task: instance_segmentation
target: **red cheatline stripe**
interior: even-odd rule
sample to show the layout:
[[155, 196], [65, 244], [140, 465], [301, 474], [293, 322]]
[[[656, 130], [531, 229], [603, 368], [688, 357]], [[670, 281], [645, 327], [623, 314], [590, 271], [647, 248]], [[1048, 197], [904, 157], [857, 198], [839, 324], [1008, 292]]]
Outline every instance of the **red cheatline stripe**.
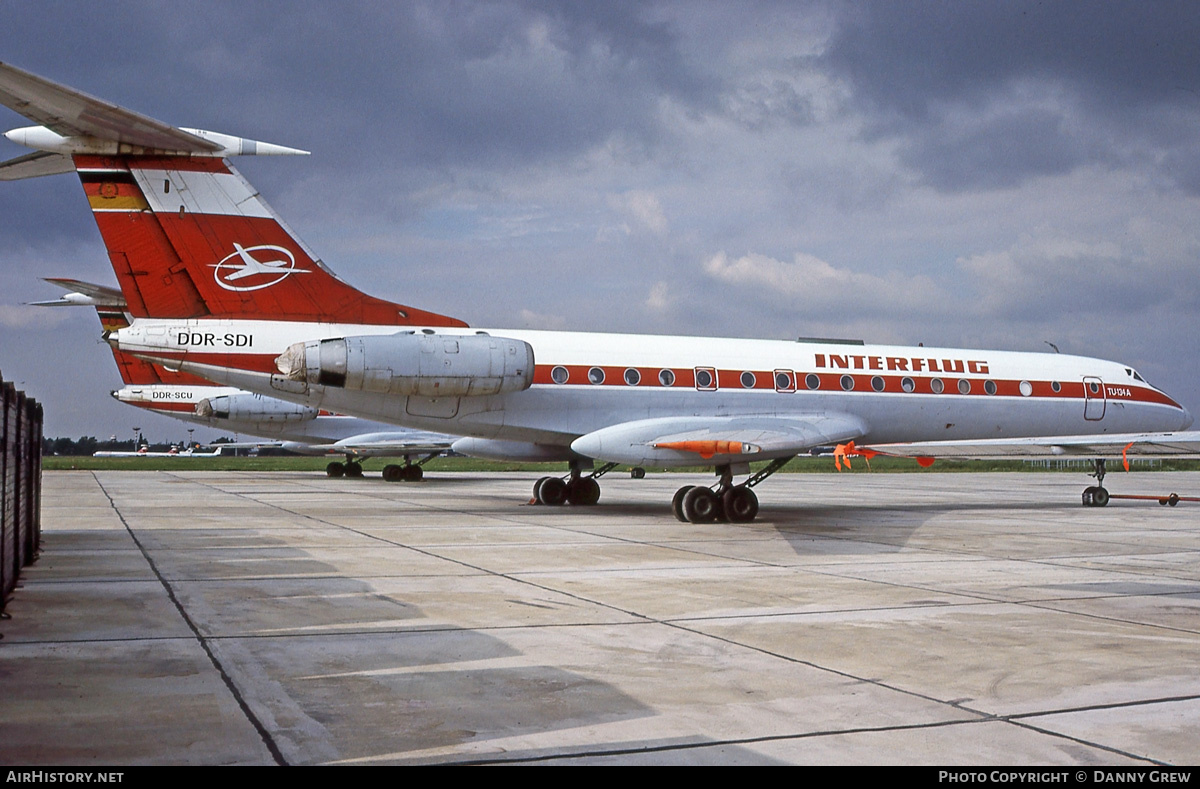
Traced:
[[163, 401], [136, 401], [127, 403], [129, 404], [155, 411], [186, 412], [195, 412], [195, 404], [190, 402], [181, 401], [177, 402]]
[[[789, 393], [810, 391], [807, 380], [810, 375], [816, 376], [819, 386], [811, 391], [898, 394], [907, 394], [901, 385], [905, 377], [913, 381], [915, 394], [937, 394], [933, 388], [933, 380], [940, 380], [944, 388], [941, 395], [964, 396], [958, 388], [960, 378], [970, 381], [970, 390], [965, 396], [1023, 398], [1020, 390], [1021, 380], [980, 377], [918, 376], [855, 374], [844, 372], [813, 372], [795, 371], [782, 391]], [[566, 385], [594, 385], [589, 378], [589, 371], [596, 367], [604, 372], [603, 386], [630, 387], [624, 376], [627, 367], [608, 365], [558, 365], [538, 364], [535, 370], [534, 383], [554, 385], [553, 370], [559, 366], [567, 371]], [[768, 371], [723, 369], [716, 371], [719, 391], [736, 391], [751, 388], [755, 390], [776, 390], [775, 373], [792, 373], [781, 368]], [[1128, 384], [1107, 384], [1107, 400], [1114, 402], [1148, 402], [1180, 407], [1173, 399], [1154, 389]], [[675, 378], [672, 388], [696, 388], [695, 368], [664, 368], [639, 366], [632, 368], [639, 372], [637, 387], [667, 388], [659, 380], [660, 370], [669, 369]], [[1059, 382], [1059, 391], [1054, 391], [1053, 382], [1030, 380], [1032, 398], [1047, 398], [1084, 399], [1086, 388], [1084, 382]], [[751, 372], [755, 378], [753, 387], [744, 387], [740, 378], [744, 372]], [[841, 384], [842, 377], [850, 378], [854, 386], [849, 390], [844, 390]], [[1113, 388], [1130, 392], [1130, 397], [1118, 396], [1112, 393]], [[995, 393], [989, 395], [985, 387], [988, 380], [995, 384]], [[877, 391], [872, 384], [875, 378], [882, 380], [883, 388]], [[1095, 399], [1101, 399], [1101, 395], [1091, 395]]]

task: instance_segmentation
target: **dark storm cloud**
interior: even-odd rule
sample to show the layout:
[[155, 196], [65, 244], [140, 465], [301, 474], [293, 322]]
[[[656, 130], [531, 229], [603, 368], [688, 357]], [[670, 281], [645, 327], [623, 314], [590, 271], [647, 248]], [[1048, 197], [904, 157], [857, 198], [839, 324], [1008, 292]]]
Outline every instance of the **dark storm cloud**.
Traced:
[[[692, 103], [707, 94], [704, 84], [683, 67], [669, 25], [649, 18], [647, 5], [635, 3], [566, 4], [513, 1], [494, 3], [404, 3], [361, 6], [318, 2], [265, 4], [213, 3], [164, 7], [154, 3], [115, 4], [85, 25], [73, 3], [15, 12], [13, 21], [28, 41], [55, 40], [54, 56], [38, 53], [39, 46], [18, 46], [3, 58], [105, 97], [137, 96], [139, 110], [181, 125], [209, 124], [247, 136], [256, 128], [287, 137], [292, 144], [343, 150], [356, 159], [382, 152], [441, 163], [485, 159], [525, 160], [579, 150], [618, 132], [642, 139], [655, 135], [657, 100], [664, 94]], [[89, 82], [78, 77], [102, 52], [105, 68]], [[146, 70], [147, 63], [171, 63], [168, 69]]]
[[[946, 188], [1006, 186], [1028, 176], [1059, 173], [1081, 164], [1143, 157], [1195, 160], [1200, 154], [1195, 141], [1200, 119], [1200, 8], [1192, 2], [1041, 3], [1029, 2], [879, 3], [842, 7], [839, 23], [820, 62], [851, 83], [856, 103], [867, 112], [867, 134], [900, 137], [902, 159], [937, 185]], [[956, 128], [962, 115], [972, 115], [971, 128]], [[1195, 178], [1182, 178], [1177, 185], [1195, 191]]]
[[959, 125], [944, 123], [925, 130], [923, 134], [905, 145], [901, 154], [906, 162], [921, 167], [928, 181], [938, 187], [951, 190], [970, 188], [985, 180], [988, 186], [1002, 188], [1014, 186], [1029, 176], [1065, 174], [1097, 154], [1095, 144], [1073, 132], [1061, 114], [1041, 108], [1015, 108], [997, 117], [973, 118]]
[[[235, 164], [340, 276], [374, 293], [486, 325], [748, 336], [861, 336], [865, 339], [1030, 348], [1049, 338], [1088, 356], [1109, 354], [1160, 370], [1169, 390], [1194, 399], [1195, 378], [1174, 363], [1166, 348], [1199, 337], [1191, 272], [1200, 246], [1200, 201], [1179, 199], [1178, 187], [1200, 193], [1200, 89], [1196, 69], [1199, 11], [1182, 4], [854, 3], [835, 0], [646, 2], [179, 3], [143, 0], [100, 5], [49, 1], [6, 5], [0, 27], [0, 59], [166, 121], [310, 149], [310, 159], [243, 158]], [[0, 325], [9, 341], [0, 365], [36, 377], [37, 388], [66, 433], [100, 432], [73, 408], [77, 389], [62, 384], [60, 346], [95, 359], [95, 384], [110, 389], [117, 379], [92, 315], [22, 307], [21, 302], [59, 295], [36, 277], [62, 275], [111, 284], [114, 275], [76, 178], [62, 176], [0, 187]], [[92, 421], [114, 425], [143, 416], [103, 396]], [[1097, 331], [1099, 316], [1119, 316], [1120, 331]], [[25, 123], [0, 108], [0, 130]], [[27, 152], [0, 137], [0, 157]], [[1171, 344], [1144, 327], [1171, 327]], [[823, 301], [804, 289], [822, 282]]]
[[[661, 93], [698, 95], [697, 86], [681, 75], [670, 34], [663, 25], [640, 21], [637, 7], [612, 9], [606, 3], [559, 6], [520, 3], [476, 4], [389, 5], [383, 14], [345, 13], [345, 8], [317, 6], [315, 14], [337, 14], [342, 41], [323, 40], [311, 18], [286, 24], [277, 34], [303, 43], [296, 51], [282, 46], [276, 66], [303, 75], [305, 100], [313, 104], [310, 130], [325, 140], [347, 140], [355, 156], [381, 151], [432, 164], [453, 164], [487, 160], [494, 166], [577, 152], [617, 132], [642, 140], [656, 134], [655, 105]], [[353, 108], [343, 102], [352, 92]]]

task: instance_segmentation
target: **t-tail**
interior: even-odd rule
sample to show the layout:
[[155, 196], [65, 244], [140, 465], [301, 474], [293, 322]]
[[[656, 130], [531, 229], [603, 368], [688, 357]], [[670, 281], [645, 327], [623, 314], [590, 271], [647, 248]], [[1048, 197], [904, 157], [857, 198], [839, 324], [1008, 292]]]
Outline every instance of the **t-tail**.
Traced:
[[5, 136], [38, 152], [0, 164], [0, 181], [77, 171], [107, 249], [130, 315], [136, 318], [242, 318], [383, 325], [466, 326], [463, 321], [369, 296], [336, 277], [295, 235], [228, 160], [227, 156], [306, 154], [301, 150], [200, 130], [176, 128], [0, 62], [0, 102], [41, 125], [8, 131]]

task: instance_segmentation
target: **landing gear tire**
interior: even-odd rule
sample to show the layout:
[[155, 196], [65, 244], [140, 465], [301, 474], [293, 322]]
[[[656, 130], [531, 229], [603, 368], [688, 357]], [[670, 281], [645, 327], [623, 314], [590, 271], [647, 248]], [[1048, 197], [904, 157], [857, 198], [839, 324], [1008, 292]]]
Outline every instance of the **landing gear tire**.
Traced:
[[349, 462], [345, 464], [345, 476], [353, 478], [361, 478], [363, 475], [363, 470], [361, 464], [356, 462]]
[[1177, 493], [1173, 493], [1168, 496], [1166, 503], [1170, 506], [1173, 507], [1177, 505], [1179, 501], [1179, 497]]
[[1104, 507], [1109, 503], [1110, 495], [1106, 489], [1102, 487], [1096, 487], [1092, 495], [1093, 505], [1099, 507]]
[[566, 502], [568, 495], [568, 488], [566, 482], [556, 477], [547, 477], [540, 481], [539, 485], [535, 487], [538, 500], [541, 504], [551, 506], [560, 506]]
[[342, 463], [334, 461], [326, 465], [326, 475], [331, 478], [342, 478], [346, 473], [346, 468]]
[[759, 505], [757, 497], [752, 490], [743, 485], [739, 485], [732, 488], [724, 494], [723, 500], [724, 510], [729, 520], [736, 523], [743, 523], [753, 521], [757, 516], [759, 509]]
[[636, 479], [641, 479], [645, 477], [646, 473], [645, 469], [641, 467], [633, 467], [630, 471], [631, 478]]
[[589, 477], [575, 479], [567, 485], [567, 499], [570, 504], [577, 506], [591, 506], [597, 504], [601, 493], [599, 484], [593, 479]]
[[533, 499], [538, 503], [542, 503], [541, 494], [540, 492], [543, 484], [552, 477], [547, 476], [543, 476], [536, 481], [533, 487]]
[[676, 519], [681, 522], [689, 522], [683, 511], [682, 504], [683, 500], [686, 495], [694, 486], [683, 486], [677, 490], [672, 499], [671, 508], [673, 514]]
[[684, 496], [682, 502], [682, 511], [688, 522], [697, 524], [713, 522], [720, 514], [720, 504], [714, 492], [707, 487], [697, 486], [688, 491]]
[[397, 482], [420, 481], [423, 477], [423, 471], [420, 466], [408, 465], [390, 464], [383, 469], [383, 479], [390, 482]]

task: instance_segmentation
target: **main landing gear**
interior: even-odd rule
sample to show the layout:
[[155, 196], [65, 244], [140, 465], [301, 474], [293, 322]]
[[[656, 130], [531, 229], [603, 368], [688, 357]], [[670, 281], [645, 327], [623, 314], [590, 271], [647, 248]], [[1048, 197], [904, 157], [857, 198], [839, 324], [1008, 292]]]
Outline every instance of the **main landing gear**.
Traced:
[[1094, 486], [1090, 486], [1083, 491], [1082, 498], [1083, 506], [1105, 507], [1109, 502], [1110, 494], [1103, 486], [1103, 481], [1106, 474], [1105, 459], [1094, 459], [1094, 465], [1095, 471], [1089, 475], [1095, 477], [1098, 484]]
[[[406, 456], [404, 465], [394, 464], [387, 464], [382, 471], [382, 478], [388, 482], [417, 482], [423, 479], [423, 470], [420, 466], [437, 455], [429, 455], [416, 463], [412, 463], [410, 456]], [[345, 463], [335, 461], [329, 463], [326, 467], [326, 475], [331, 478], [363, 478], [363, 468], [361, 463], [348, 457]]]
[[350, 478], [361, 478], [363, 475], [363, 469], [361, 463], [352, 460], [348, 458], [344, 464], [336, 461], [329, 463], [326, 467], [327, 476], [333, 478], [340, 478], [344, 476]]
[[787, 457], [776, 459], [741, 484], [733, 485], [733, 468], [728, 465], [718, 467], [717, 472], [720, 478], [715, 487], [697, 486], [684, 486], [677, 491], [672, 500], [672, 513], [680, 522], [705, 523], [716, 521], [727, 521], [742, 523], [753, 521], [759, 512], [759, 504], [756, 494], [750, 489], [784, 466], [792, 458]]
[[403, 465], [393, 464], [386, 465], [382, 472], [382, 478], [388, 482], [420, 482], [423, 478], [423, 472], [422, 465], [437, 455], [430, 455], [413, 464], [409, 456], [404, 457], [405, 462]]
[[533, 490], [533, 498], [536, 503], [551, 506], [558, 506], [568, 503], [577, 506], [589, 506], [597, 504], [600, 497], [600, 486], [596, 480], [615, 467], [617, 463], [606, 463], [584, 477], [581, 465], [578, 461], [571, 461], [569, 475], [563, 478], [550, 476], [541, 477], [535, 484]]

